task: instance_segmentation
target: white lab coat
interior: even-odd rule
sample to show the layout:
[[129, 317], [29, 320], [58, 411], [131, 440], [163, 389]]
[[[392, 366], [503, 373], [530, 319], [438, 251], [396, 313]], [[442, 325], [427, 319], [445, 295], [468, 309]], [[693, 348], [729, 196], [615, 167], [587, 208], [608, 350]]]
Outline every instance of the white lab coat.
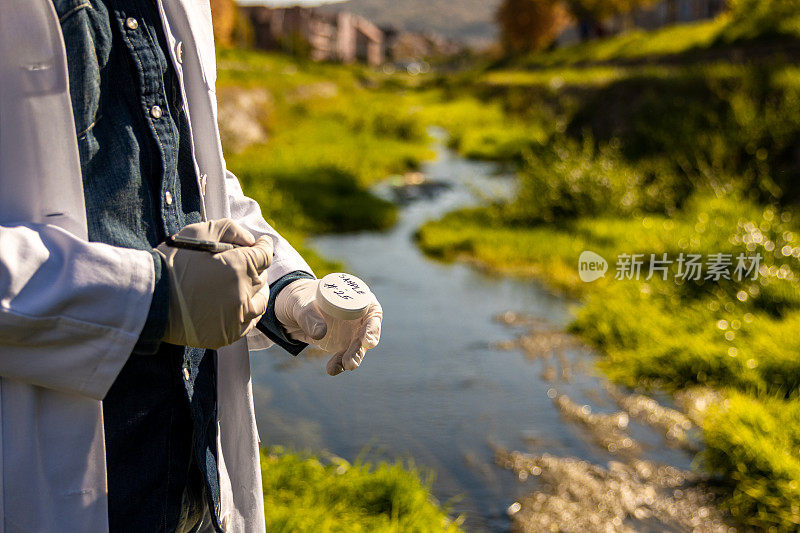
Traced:
[[[108, 529], [102, 400], [131, 352], [148, 312], [155, 280], [150, 253], [88, 242], [84, 201], [62, 35], [50, 0], [0, 0], [0, 533], [71, 532], [102, 532]], [[276, 240], [275, 259], [268, 272], [270, 282], [293, 270], [310, 270], [300, 256], [266, 224], [256, 203], [243, 195], [237, 179], [225, 169], [217, 127], [215, 88], [216, 68], [209, 0], [159, 0], [173, 62], [184, 85], [195, 158], [207, 219], [230, 216], [256, 235], [269, 234]], [[221, 515], [227, 531], [264, 531], [264, 520], [257, 433], [254, 419], [247, 340], [241, 340], [218, 352], [218, 452], [221, 492]], [[179, 41], [183, 46], [182, 64], [176, 56]]]

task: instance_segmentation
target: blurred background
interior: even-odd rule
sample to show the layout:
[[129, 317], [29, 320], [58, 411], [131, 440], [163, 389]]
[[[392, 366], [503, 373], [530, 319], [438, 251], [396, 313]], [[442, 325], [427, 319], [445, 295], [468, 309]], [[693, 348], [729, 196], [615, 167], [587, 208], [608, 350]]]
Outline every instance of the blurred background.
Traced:
[[[800, 217], [800, 1], [788, 0], [355, 0], [332, 3], [211, 0], [217, 43], [219, 116], [227, 163], [271, 223], [307, 257], [318, 276], [345, 269], [367, 281], [384, 305], [383, 339], [358, 370], [332, 379], [324, 374], [326, 356], [309, 348], [296, 359], [276, 348], [251, 354], [269, 531], [794, 531], [800, 529]], [[606, 275], [592, 282], [580, 281], [579, 256], [590, 250], [608, 262]], [[638, 256], [641, 276], [625, 270], [625, 257]], [[699, 263], [700, 275], [686, 276], [686, 259]]]

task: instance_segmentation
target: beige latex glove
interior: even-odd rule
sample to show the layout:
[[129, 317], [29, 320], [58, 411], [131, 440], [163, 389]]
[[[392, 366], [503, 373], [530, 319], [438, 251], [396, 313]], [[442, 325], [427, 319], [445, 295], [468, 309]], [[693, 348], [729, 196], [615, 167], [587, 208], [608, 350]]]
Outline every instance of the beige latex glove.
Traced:
[[[313, 345], [324, 337], [328, 331], [337, 331], [338, 319], [320, 313], [315, 304], [317, 288], [319, 280], [301, 279], [288, 284], [277, 296], [275, 302], [275, 316], [284, 327], [291, 338]], [[353, 329], [352, 337], [343, 341], [345, 348], [334, 353], [328, 361], [326, 371], [333, 376], [347, 370], [355, 370], [362, 362], [367, 350], [374, 348], [379, 343], [383, 316], [382, 309], [376, 297], [372, 295], [373, 301], [367, 309], [358, 326]]]
[[187, 237], [236, 244], [242, 247], [216, 254], [177, 248], [162, 244], [156, 249], [166, 259], [170, 288], [170, 306], [168, 323], [163, 341], [168, 343], [199, 348], [215, 349], [232, 343], [247, 334], [266, 311], [269, 293], [266, 277], [261, 275], [272, 262], [273, 244], [269, 237], [261, 237], [256, 241], [250, 233], [229, 218], [187, 225], [177, 234]]

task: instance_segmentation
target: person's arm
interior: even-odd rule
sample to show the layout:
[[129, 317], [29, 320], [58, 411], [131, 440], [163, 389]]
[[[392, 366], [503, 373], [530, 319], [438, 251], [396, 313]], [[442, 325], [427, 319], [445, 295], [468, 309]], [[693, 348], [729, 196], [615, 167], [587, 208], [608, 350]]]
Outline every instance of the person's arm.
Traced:
[[154, 289], [154, 261], [150, 252], [116, 247], [82, 240], [57, 227], [48, 225], [0, 226], [0, 376], [39, 386], [100, 399], [104, 397], [136, 344], [147, 318]]
[[244, 195], [237, 176], [226, 170], [225, 188], [231, 211], [231, 218], [248, 230], [255, 236], [268, 235], [272, 238], [274, 245], [273, 262], [267, 270], [268, 280], [270, 287], [270, 297], [267, 311], [250, 337], [251, 350], [269, 347], [273, 342], [292, 355], [297, 355], [306, 347], [307, 343], [290, 338], [275, 315], [275, 299], [282, 290], [293, 281], [304, 278], [309, 279], [316, 279], [313, 272], [306, 262], [287, 240], [266, 222], [262, 215], [260, 207], [256, 201]]
[[272, 239], [274, 246], [273, 262], [267, 270], [268, 278], [267, 282], [271, 285], [287, 274], [297, 271], [303, 271], [313, 276], [313, 272], [306, 262], [287, 240], [266, 222], [262, 215], [260, 207], [256, 201], [244, 195], [237, 177], [230, 172], [226, 170], [225, 183], [225, 188], [230, 207], [230, 218], [249, 231], [257, 238], [262, 235], [267, 235]]
[[169, 278], [164, 257], [153, 249], [152, 254], [154, 266], [154, 289], [147, 317], [137, 342], [134, 347], [133, 352], [137, 354], [150, 355], [157, 353], [161, 345], [168, 324], [170, 296]]

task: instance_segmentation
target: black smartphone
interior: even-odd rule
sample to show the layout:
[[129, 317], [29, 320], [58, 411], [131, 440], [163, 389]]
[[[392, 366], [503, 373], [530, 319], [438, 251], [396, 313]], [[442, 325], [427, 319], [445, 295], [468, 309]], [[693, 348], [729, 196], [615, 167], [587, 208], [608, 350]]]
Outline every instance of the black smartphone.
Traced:
[[173, 247], [205, 252], [214, 254], [234, 249], [238, 246], [233, 244], [192, 238], [178, 235], [174, 235], [166, 238], [166, 244]]

